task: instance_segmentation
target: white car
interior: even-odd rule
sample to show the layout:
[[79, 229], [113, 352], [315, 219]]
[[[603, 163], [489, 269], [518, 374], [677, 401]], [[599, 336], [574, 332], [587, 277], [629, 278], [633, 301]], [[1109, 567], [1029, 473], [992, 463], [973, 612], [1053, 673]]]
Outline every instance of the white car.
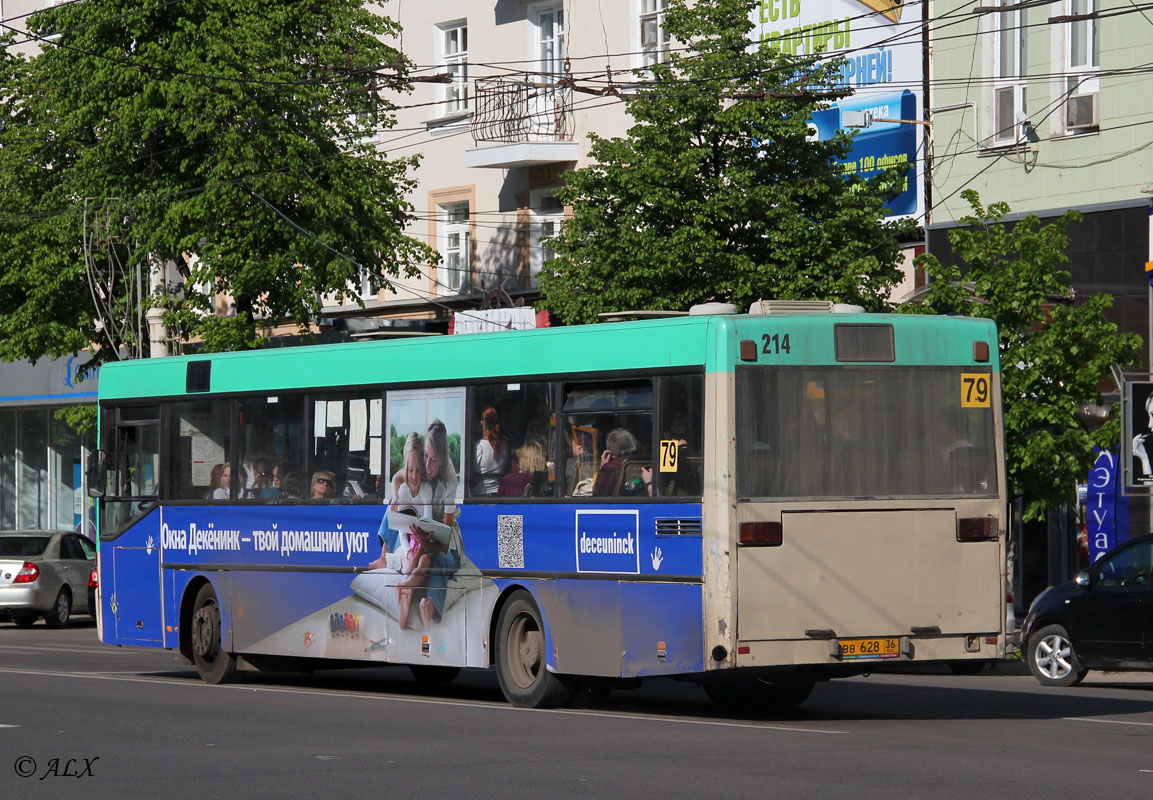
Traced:
[[92, 541], [77, 533], [41, 530], [0, 532], [0, 617], [7, 617], [20, 627], [30, 627], [42, 615], [49, 627], [60, 628], [66, 625], [73, 610], [95, 614], [95, 609], [90, 607], [90, 584], [95, 564], [96, 547]]

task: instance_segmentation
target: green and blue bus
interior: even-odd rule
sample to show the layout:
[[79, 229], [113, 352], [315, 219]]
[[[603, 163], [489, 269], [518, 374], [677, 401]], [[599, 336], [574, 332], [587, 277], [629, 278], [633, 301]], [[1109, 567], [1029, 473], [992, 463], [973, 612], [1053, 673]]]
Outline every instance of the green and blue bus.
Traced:
[[650, 676], [678, 676], [699, 682], [717, 702], [796, 704], [820, 681], [902, 662], [977, 662], [1003, 656], [1005, 640], [1006, 495], [997, 336], [989, 320], [857, 313], [836, 306], [761, 303], [748, 314], [712, 313], [526, 331], [426, 337], [129, 361], [104, 366], [99, 383], [100, 449], [92, 460], [89, 491], [99, 497], [99, 631], [102, 642], [178, 649], [209, 683], [233, 680], [239, 668], [311, 670], [352, 663], [405, 665], [422, 680], [449, 680], [462, 668], [494, 668], [508, 701], [528, 708], [563, 704], [578, 685], [631, 686]]

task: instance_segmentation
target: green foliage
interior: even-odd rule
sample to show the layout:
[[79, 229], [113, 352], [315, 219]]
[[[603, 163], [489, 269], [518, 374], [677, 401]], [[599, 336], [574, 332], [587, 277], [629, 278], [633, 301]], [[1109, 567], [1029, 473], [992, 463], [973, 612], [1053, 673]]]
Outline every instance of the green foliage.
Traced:
[[809, 140], [808, 118], [832, 97], [838, 63], [817, 64], [770, 49], [749, 47], [750, 13], [756, 0], [671, 0], [664, 25], [673, 38], [689, 45], [672, 53], [668, 62], [637, 73], [642, 84], [623, 98], [634, 123], [625, 137], [607, 139], [590, 133], [592, 164], [567, 174], [565, 187], [556, 194], [574, 212], [550, 243], [557, 257], [546, 263], [539, 282], [545, 306], [569, 322], [592, 322], [600, 312], [639, 309], [682, 309], [707, 300], [729, 301], [743, 307], [757, 298], [831, 298], [879, 310], [899, 276], [899, 232], [894, 225], [883, 224], [883, 202], [893, 194], [881, 185], [899, 186], [900, 171], [893, 170], [872, 181], [846, 180], [834, 159], [848, 152], [849, 136], [822, 142]]
[[61, 421], [78, 434], [95, 434], [97, 428], [98, 410], [96, 405], [75, 405], [57, 409], [54, 413], [55, 418]]
[[[402, 233], [413, 211], [403, 197], [412, 187], [413, 158], [390, 160], [367, 141], [370, 134], [395, 123], [382, 89], [408, 89], [405, 58], [382, 40], [399, 28], [358, 0], [182, 0], [87, 0], [46, 9], [26, 20], [35, 35], [59, 34], [42, 41], [40, 54], [22, 58], [6, 47], [0, 64], [0, 284], [0, 358], [60, 357], [99, 342], [98, 363], [116, 348], [96, 326], [85, 258], [101, 271], [120, 258], [130, 270], [150, 257], [181, 261], [182, 254], [199, 256], [191, 278], [209, 289], [154, 298], [172, 328], [214, 350], [255, 347], [261, 326], [289, 319], [303, 329], [319, 310], [321, 294], [346, 292], [359, 278], [354, 260], [376, 274], [380, 283], [429, 261], [431, 250]], [[218, 318], [211, 312], [214, 292], [229, 293], [236, 301], [236, 318]], [[133, 317], [136, 297], [115, 295], [109, 303]]]
[[1067, 262], [1068, 226], [1081, 218], [1072, 209], [1052, 224], [1042, 225], [1035, 215], [1008, 226], [1001, 221], [1010, 208], [1002, 201], [983, 207], [976, 191], [962, 192], [974, 212], [948, 235], [953, 248], [965, 267], [945, 266], [929, 253], [916, 260], [932, 279], [921, 306], [905, 305], [901, 311], [954, 314], [992, 318], [998, 328], [1006, 438], [1006, 458], [1010, 490], [1025, 497], [1025, 519], [1039, 519], [1045, 512], [1073, 499], [1074, 486], [1085, 478], [1094, 460], [1092, 447], [1115, 448], [1120, 438], [1118, 416], [1091, 432], [1075, 416], [1081, 405], [1101, 401], [1099, 387], [1113, 364], [1125, 367], [1137, 364], [1141, 340], [1134, 334], [1123, 334], [1104, 317], [1113, 297], [1102, 293], [1074, 303], [1070, 274], [1057, 266]]

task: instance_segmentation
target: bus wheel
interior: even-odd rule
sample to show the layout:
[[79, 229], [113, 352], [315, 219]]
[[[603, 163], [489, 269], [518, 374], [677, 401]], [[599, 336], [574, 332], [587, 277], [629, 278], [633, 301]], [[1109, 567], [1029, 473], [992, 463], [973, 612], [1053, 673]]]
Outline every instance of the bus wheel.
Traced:
[[420, 682], [438, 684], [451, 682], [460, 674], [461, 669], [457, 667], [422, 664], [411, 664], [409, 669], [414, 678]]
[[201, 588], [196, 597], [192, 619], [192, 632], [193, 660], [202, 679], [208, 684], [218, 684], [230, 682], [236, 676], [237, 664], [235, 655], [223, 651], [221, 633], [222, 623], [217, 597], [211, 585], [206, 583]]
[[495, 655], [497, 676], [502, 691], [508, 701], [515, 706], [531, 708], [547, 708], [563, 705], [571, 697], [573, 688], [571, 683], [548, 671], [546, 667], [546, 644], [541, 616], [528, 592], [518, 591], [510, 598], [501, 611], [496, 628]]

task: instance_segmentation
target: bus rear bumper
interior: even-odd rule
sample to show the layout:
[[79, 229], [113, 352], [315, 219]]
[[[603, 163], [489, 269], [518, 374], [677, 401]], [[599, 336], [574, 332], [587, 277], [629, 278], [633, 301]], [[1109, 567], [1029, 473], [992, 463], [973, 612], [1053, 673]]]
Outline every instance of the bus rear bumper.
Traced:
[[965, 634], [924, 637], [913, 636], [899, 637], [900, 642], [896, 654], [881, 656], [846, 656], [845, 643], [851, 640], [834, 638], [823, 639], [757, 641], [744, 641], [738, 643], [734, 666], [738, 668], [766, 668], [793, 665], [825, 665], [844, 668], [850, 672], [864, 672], [880, 666], [913, 663], [972, 661], [985, 661], [1004, 657], [1005, 639], [1001, 633]]

